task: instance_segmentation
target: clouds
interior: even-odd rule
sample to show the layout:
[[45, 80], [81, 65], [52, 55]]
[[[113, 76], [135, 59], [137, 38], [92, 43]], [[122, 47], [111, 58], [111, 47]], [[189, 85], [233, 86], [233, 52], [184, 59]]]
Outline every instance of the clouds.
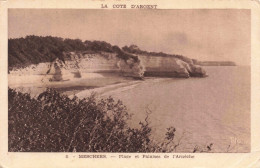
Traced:
[[250, 10], [236, 10], [232, 9], [224, 10], [207, 10], [203, 9], [197, 10], [107, 10], [63, 9], [57, 10], [53, 9], [9, 9], [9, 38], [20, 37], [33, 34], [46, 36], [47, 35], [58, 36], [66, 38], [79, 38], [83, 40], [103, 40], [119, 46], [134, 44], [138, 45], [141, 49], [160, 52], [161, 51], [176, 54], [181, 54], [201, 60], [223, 60], [234, 61], [239, 64], [250, 64]]
[[172, 44], [174, 46], [182, 46], [186, 45], [185, 46], [189, 44], [189, 43], [188, 39], [187, 34], [180, 32], [170, 32], [166, 35], [165, 42], [165, 43]]

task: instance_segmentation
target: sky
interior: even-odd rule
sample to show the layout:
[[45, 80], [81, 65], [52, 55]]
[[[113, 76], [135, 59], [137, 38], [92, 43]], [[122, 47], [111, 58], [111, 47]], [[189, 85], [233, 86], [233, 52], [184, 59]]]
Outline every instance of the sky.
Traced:
[[148, 51], [163, 52], [171, 54], [178, 54], [203, 61], [233, 61], [239, 65], [250, 65], [251, 35], [250, 10], [242, 9], [209, 9], [155, 10], [145, 10], [131, 9], [121, 10], [87, 9], [9, 9], [8, 14], [8, 33], [9, 38], [17, 38], [29, 35], [48, 36], [47, 35], [73, 39], [77, 38], [83, 40], [99, 40], [108, 42], [121, 47], [133, 44], [137, 45], [140, 49]]

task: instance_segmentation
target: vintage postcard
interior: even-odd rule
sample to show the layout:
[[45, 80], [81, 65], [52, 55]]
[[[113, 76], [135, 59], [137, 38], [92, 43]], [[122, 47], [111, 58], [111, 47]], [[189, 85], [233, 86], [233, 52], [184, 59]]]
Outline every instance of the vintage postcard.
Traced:
[[239, 0], [203, 1], [158, 1], [106, 0], [52, 1], [30, 0], [26, 1], [9, 0], [0, 2], [1, 32], [1, 67], [1, 116], [0, 167], [6, 168], [21, 167], [203, 167], [260, 167], [260, 132], [259, 128], [260, 76], [259, 44], [260, 40], [260, 1]]

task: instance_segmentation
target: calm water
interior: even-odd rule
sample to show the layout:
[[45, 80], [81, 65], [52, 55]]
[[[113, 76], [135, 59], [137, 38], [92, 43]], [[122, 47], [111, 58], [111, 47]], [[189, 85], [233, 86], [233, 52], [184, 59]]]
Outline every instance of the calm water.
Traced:
[[183, 135], [182, 144], [178, 149], [179, 152], [192, 152], [195, 145], [203, 147], [213, 142], [213, 152], [246, 152], [250, 151], [250, 67], [205, 67], [210, 77], [204, 78], [176, 79], [171, 79], [167, 78], [161, 79], [156, 78], [152, 79], [148, 79], [126, 89], [105, 93], [112, 96], [121, 99], [128, 108], [130, 112], [134, 114], [131, 125], [137, 126], [139, 122], [144, 120], [147, 107], [152, 111], [149, 120], [153, 129], [153, 135], [155, 139], [159, 140], [163, 138], [167, 127], [174, 126], [177, 130], [176, 140]]

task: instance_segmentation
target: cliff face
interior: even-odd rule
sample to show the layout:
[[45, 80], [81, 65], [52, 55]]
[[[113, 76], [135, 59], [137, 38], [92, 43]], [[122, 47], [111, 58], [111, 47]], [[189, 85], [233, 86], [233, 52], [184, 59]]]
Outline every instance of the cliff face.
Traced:
[[38, 65], [33, 64], [25, 68], [21, 68], [13, 69], [9, 72], [12, 75], [41, 75], [45, 78], [48, 78], [49, 81], [58, 81], [65, 80], [73, 78], [80, 78], [82, 73], [117, 73], [123, 76], [127, 76], [137, 78], [142, 78], [144, 74], [144, 68], [140, 61], [141, 60], [135, 60], [132, 58], [125, 60], [117, 57], [117, 53], [110, 53], [104, 52], [92, 54], [81, 52], [71, 52], [64, 54], [64, 60], [56, 59], [52, 62], [48, 63], [42, 63], [36, 64]]
[[127, 76], [141, 79], [145, 76], [176, 77], [182, 77], [186, 78], [191, 77], [202, 77], [206, 76], [206, 72], [198, 65], [196, 64], [196, 60], [193, 60], [181, 55], [168, 54], [160, 52], [158, 53], [141, 50], [138, 46], [132, 45], [128, 47], [126, 46], [122, 48], [103, 41], [82, 41], [79, 39], [65, 39], [57, 37], [45, 36], [47, 37], [31, 36], [26, 36], [25, 38], [11, 39], [8, 40], [8, 71], [10, 74], [23, 76], [28, 75], [39, 75], [36, 77], [42, 77], [51, 81], [59, 81], [74, 78], [81, 78], [84, 72], [84, 78], [90, 74], [86, 73], [116, 73], [122, 76]]
[[117, 73], [123, 76], [138, 78], [142, 78], [145, 76], [175, 77], [187, 78], [196, 76], [197, 77], [202, 77], [206, 76], [206, 72], [199, 66], [192, 63], [193, 62], [188, 63], [180, 59], [171, 57], [150, 56], [142, 55], [134, 55], [138, 57], [138, 59], [129, 58], [127, 60], [119, 58], [116, 53], [110, 53], [104, 52], [92, 54], [81, 52], [71, 52], [64, 54], [64, 59], [63, 61], [57, 58], [56, 60], [50, 63], [41, 63], [37, 65], [32, 65], [22, 69], [12, 70], [9, 74], [24, 75], [22, 74], [41, 75], [47, 75], [48, 81], [59, 81], [68, 79], [73, 78], [80, 78], [82, 73]]
[[143, 55], [138, 55], [138, 57], [144, 65], [146, 69], [144, 75], [147, 76], [153, 76], [172, 77], [182, 77], [186, 78], [193, 77], [205, 77], [206, 75], [206, 71], [202, 68], [199, 66], [193, 64], [191, 59], [186, 62], [180, 59], [172, 57], [149, 56]]
[[66, 66], [72, 71], [77, 72], [83, 72], [88, 73], [86, 72], [101, 73], [118, 73], [122, 75], [122, 76], [139, 77], [143, 77], [144, 72], [144, 68], [140, 61], [141, 60], [135, 60], [132, 58], [130, 58], [126, 60], [119, 58], [116, 53], [109, 53], [103, 52], [96, 54], [92, 54], [76, 53], [72, 52], [66, 54], [65, 61]]
[[128, 46], [122, 47], [123, 51], [124, 51], [130, 54], [137, 56], [142, 62], [146, 68], [146, 70], [144, 74], [146, 76], [155, 76], [176, 77], [182, 77], [186, 78], [191, 77], [203, 77], [207, 76], [206, 72], [203, 68], [198, 65], [196, 65], [197, 60], [193, 59], [180, 55], [168, 54], [162, 52], [156, 53], [158, 52], [150, 52], [142, 50], [137, 46], [135, 45]]

